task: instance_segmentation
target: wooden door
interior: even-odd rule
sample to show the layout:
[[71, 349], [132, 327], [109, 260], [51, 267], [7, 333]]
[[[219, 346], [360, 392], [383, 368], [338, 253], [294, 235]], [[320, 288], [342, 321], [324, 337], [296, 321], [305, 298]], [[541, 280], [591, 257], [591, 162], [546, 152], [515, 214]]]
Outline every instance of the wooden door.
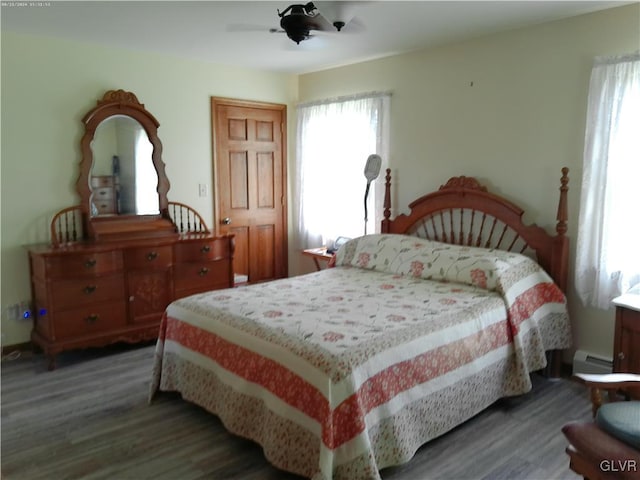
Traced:
[[233, 233], [235, 237], [234, 270], [236, 274], [247, 275], [249, 282], [259, 282], [286, 277], [288, 269], [287, 251], [286, 144], [286, 105], [223, 99], [213, 97], [211, 103], [214, 149], [214, 173], [216, 181], [215, 221], [217, 234]]

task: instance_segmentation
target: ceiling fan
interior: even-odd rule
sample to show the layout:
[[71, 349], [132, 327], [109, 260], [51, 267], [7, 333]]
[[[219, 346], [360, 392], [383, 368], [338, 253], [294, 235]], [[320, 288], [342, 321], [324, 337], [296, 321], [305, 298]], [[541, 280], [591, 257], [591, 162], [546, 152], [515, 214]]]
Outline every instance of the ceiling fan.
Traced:
[[312, 37], [311, 31], [340, 31], [345, 25], [344, 20], [335, 20], [331, 22], [324, 17], [313, 2], [309, 2], [305, 4], [293, 4], [289, 6], [282, 12], [278, 9], [278, 15], [280, 18], [280, 25], [289, 38], [297, 44]]
[[[278, 8], [277, 13], [280, 20], [279, 28], [269, 28], [264, 26], [249, 24], [231, 24], [226, 27], [227, 31], [238, 32], [268, 31], [272, 33], [285, 33], [297, 46], [287, 43], [297, 50], [303, 46], [299, 44], [318, 36], [317, 32], [330, 33], [344, 32], [342, 34], [356, 33], [363, 30], [364, 26], [355, 16], [355, 4], [369, 3], [364, 0], [354, 1], [345, 0], [337, 1], [327, 1], [320, 0], [303, 4], [291, 4], [281, 12]], [[315, 44], [316, 49], [320, 44]]]

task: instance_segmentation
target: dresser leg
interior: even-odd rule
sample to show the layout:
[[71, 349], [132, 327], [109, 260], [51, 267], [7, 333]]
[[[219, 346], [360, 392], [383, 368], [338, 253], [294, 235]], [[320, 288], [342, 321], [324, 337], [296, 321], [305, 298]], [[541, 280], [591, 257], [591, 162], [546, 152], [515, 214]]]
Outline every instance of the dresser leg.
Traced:
[[48, 354], [47, 357], [49, 361], [48, 362], [48, 371], [52, 371], [55, 370], [56, 366], [56, 363], [55, 354]]

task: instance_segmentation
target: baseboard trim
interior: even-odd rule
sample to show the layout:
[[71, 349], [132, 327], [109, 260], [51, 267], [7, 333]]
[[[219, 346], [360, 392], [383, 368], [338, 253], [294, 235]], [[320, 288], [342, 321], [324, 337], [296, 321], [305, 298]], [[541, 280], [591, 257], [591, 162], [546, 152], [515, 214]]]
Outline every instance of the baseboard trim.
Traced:
[[2, 355], [8, 355], [14, 352], [23, 352], [32, 350], [32, 343], [30, 341], [26, 342], [17, 344], [2, 346]]

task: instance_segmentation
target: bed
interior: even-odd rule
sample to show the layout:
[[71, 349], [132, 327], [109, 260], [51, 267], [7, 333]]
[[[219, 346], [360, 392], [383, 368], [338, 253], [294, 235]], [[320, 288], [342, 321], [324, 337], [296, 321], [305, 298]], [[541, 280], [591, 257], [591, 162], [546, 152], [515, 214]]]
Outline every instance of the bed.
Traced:
[[567, 170], [563, 168], [555, 234], [522, 222], [523, 209], [489, 191], [472, 177], [457, 177], [411, 204], [409, 213], [390, 219], [391, 177], [387, 169], [385, 192], [385, 210], [380, 233], [350, 240], [337, 251], [333, 267], [306, 275], [238, 288], [193, 295], [170, 304], [163, 318], [156, 350], [149, 401], [161, 391], [173, 391], [218, 416], [229, 431], [261, 444], [265, 456], [275, 467], [317, 480], [342, 479], [380, 479], [379, 469], [408, 462], [420, 446], [461, 424], [502, 397], [523, 394], [531, 389], [530, 372], [558, 366], [559, 352], [572, 344], [565, 295], [567, 277]]

